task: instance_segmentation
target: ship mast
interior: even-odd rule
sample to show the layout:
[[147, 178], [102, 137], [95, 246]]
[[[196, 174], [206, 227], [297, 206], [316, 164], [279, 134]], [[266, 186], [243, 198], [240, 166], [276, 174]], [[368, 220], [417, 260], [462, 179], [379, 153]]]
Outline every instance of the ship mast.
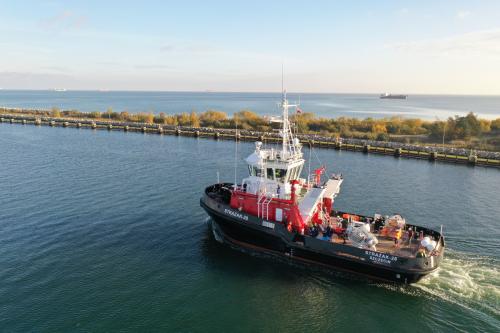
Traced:
[[282, 121], [283, 125], [282, 130], [282, 159], [285, 160], [295, 157], [299, 154], [300, 150], [298, 149], [297, 144], [294, 139], [289, 120], [289, 113], [288, 111], [290, 107], [297, 107], [297, 105], [289, 104], [286, 95], [286, 90], [282, 90], [282, 99], [281, 103], [282, 113]]
[[[282, 132], [283, 141], [282, 148], [282, 155], [284, 159], [288, 150], [288, 138], [287, 134], [288, 112], [288, 103], [286, 97], [286, 91], [282, 89], [282, 100], [281, 104], [282, 108], [283, 125]], [[283, 86], [283, 81], [282, 84]]]

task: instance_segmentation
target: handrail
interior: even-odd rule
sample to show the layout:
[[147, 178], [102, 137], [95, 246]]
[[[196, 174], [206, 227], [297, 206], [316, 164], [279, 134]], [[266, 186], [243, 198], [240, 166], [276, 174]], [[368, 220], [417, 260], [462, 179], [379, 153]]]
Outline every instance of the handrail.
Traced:
[[269, 218], [269, 205], [272, 200], [272, 196], [268, 197], [266, 197], [266, 199], [263, 203], [263, 205], [266, 205], [266, 220], [270, 219]]

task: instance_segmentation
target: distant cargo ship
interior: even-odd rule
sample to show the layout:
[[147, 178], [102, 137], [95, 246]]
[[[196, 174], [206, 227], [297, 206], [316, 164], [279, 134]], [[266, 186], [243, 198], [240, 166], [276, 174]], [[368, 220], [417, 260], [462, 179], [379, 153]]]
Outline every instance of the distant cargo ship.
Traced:
[[381, 94], [380, 97], [382, 99], [407, 99], [407, 95], [399, 94], [394, 94], [384, 93], [386, 94]]

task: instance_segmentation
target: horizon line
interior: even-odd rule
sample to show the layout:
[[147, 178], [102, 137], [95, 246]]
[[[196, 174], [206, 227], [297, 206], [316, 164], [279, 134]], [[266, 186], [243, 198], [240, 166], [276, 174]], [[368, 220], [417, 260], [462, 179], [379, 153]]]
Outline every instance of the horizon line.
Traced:
[[[177, 93], [233, 93], [256, 94], [281, 94], [281, 91], [244, 91], [212, 90], [208, 89], [204, 90], [156, 90], [134, 89], [82, 89], [60, 88], [66, 90], [62, 91], [55, 91], [59, 88], [34, 88], [30, 89], [18, 88], [0, 88], [0, 92], [3, 91], [49, 91], [63, 94], [63, 93], [72, 91], [75, 92], [100, 92], [104, 93], [109, 92], [154, 92]], [[466, 96], [471, 97], [475, 96], [482, 97], [500, 97], [500, 94], [483, 94], [479, 93], [473, 94], [449, 93], [411, 93], [407, 92], [403, 93], [399, 92], [389, 94], [404, 94], [408, 96]], [[341, 94], [350, 95], [380, 95], [384, 93], [366, 92], [311, 92], [291, 91], [287, 91], [288, 94], [306, 94], [343, 95]]]

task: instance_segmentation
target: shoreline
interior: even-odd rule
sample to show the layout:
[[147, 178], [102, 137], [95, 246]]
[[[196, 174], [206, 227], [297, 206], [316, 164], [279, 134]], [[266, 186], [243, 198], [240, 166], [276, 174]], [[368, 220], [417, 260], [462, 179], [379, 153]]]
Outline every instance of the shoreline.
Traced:
[[[206, 138], [251, 141], [277, 142], [281, 140], [278, 133], [247, 130], [223, 129], [217, 128], [163, 125], [140, 122], [128, 122], [108, 120], [96, 120], [89, 118], [80, 118], [40, 116], [15, 113], [11, 114], [1, 112], [0, 117], [0, 123], [45, 126], [111, 130], [127, 132], [135, 132], [151, 134], [160, 134]], [[458, 148], [452, 148], [440, 146], [427, 146], [394, 142], [377, 141], [358, 139], [328, 137], [317, 134], [298, 134], [301, 143], [316, 147], [372, 153], [390, 156], [421, 159], [475, 166], [484, 166], [500, 168], [500, 152], [496, 152]]]
[[[313, 113], [301, 111], [290, 115], [298, 133], [338, 138], [360, 139], [370, 141], [397, 142], [427, 146], [470, 149], [500, 152], [500, 117], [490, 120], [470, 112], [465, 116], [457, 116], [442, 120], [436, 119], [432, 121], [425, 118], [417, 118], [394, 116], [379, 118], [366, 117], [366, 118], [340, 116], [335, 118], [329, 118], [319, 117]], [[151, 124], [226, 129], [243, 129], [262, 132], [272, 132], [277, 130], [275, 116], [261, 115], [248, 109], [243, 109], [229, 116], [226, 112], [213, 109], [208, 109], [202, 113], [196, 111], [176, 113], [131, 112], [126, 111], [116, 112], [110, 107], [105, 112], [99, 111], [80, 111], [76, 109], [61, 109], [57, 107], [48, 108], [33, 108], [0, 106], [0, 114], [15, 114], [74, 119], [91, 119], [95, 121], [115, 121], [133, 123], [147, 123]]]

